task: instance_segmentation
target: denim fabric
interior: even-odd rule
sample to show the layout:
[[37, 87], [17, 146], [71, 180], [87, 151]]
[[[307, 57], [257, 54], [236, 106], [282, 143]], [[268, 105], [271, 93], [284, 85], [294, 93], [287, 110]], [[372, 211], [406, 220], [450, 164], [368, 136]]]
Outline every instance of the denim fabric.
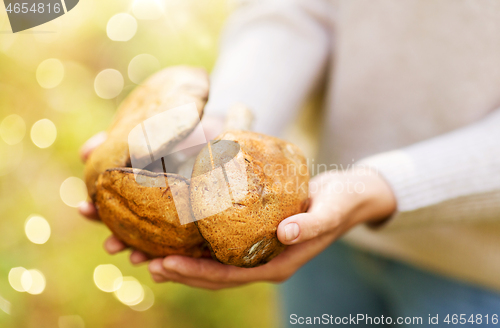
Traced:
[[[500, 293], [454, 280], [415, 268], [409, 265], [356, 249], [340, 241], [332, 245], [302, 268], [291, 278], [280, 287], [283, 307], [281, 315], [284, 328], [301, 326], [314, 327], [335, 326], [335, 317], [355, 318], [358, 314], [371, 317], [391, 317], [393, 321], [392, 325], [376, 324], [361, 320], [356, 326], [367, 327], [500, 327], [500, 317], [498, 323], [492, 325], [492, 315], [500, 315]], [[460, 313], [467, 321], [474, 313], [474, 324], [468, 321], [463, 324], [452, 324], [453, 314], [457, 314], [456, 320], [460, 321]], [[307, 317], [319, 317], [323, 319], [323, 324], [307, 325]], [[397, 317], [411, 317], [412, 321], [406, 324], [396, 324]], [[438, 324], [429, 324], [429, 315], [435, 318], [438, 314]], [[336, 326], [354, 326], [353, 321]], [[422, 317], [422, 324], [418, 323], [413, 317]], [[482, 315], [482, 323], [478, 324], [477, 315]], [[323, 317], [323, 313], [328, 315], [328, 325]], [[299, 317], [304, 317], [304, 324], [299, 324]], [[449, 313], [450, 325], [444, 321]]]

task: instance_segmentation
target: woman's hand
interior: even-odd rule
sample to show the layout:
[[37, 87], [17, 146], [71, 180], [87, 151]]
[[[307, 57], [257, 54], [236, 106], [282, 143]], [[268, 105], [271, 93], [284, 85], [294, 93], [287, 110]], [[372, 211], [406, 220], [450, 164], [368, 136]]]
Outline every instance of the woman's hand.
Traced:
[[310, 182], [311, 205], [307, 213], [298, 214], [281, 221], [277, 231], [278, 238], [283, 244], [290, 245], [285, 251], [265, 265], [254, 268], [241, 268], [223, 264], [211, 259], [198, 259], [174, 255], [161, 259], [155, 259], [150, 262], [149, 269], [155, 282], [173, 281], [196, 287], [211, 289], [218, 289], [237, 286], [257, 281], [280, 282], [287, 280], [292, 275], [302, 266], [326, 248], [339, 237], [357, 224], [368, 223], [376, 224], [389, 217], [396, 210], [396, 202], [392, 191], [385, 181], [375, 172], [364, 169], [353, 169], [342, 172], [326, 172], [315, 177]]

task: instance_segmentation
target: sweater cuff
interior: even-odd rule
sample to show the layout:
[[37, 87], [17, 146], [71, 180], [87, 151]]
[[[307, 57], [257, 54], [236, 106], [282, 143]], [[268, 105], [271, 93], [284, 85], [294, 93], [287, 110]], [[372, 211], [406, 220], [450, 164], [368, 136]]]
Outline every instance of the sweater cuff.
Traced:
[[482, 169], [474, 170], [453, 157], [457, 150], [441, 148], [441, 154], [435, 153], [433, 147], [421, 147], [417, 146], [388, 152], [369, 157], [358, 162], [357, 165], [367, 167], [379, 174], [390, 186], [394, 193], [397, 203], [397, 211], [380, 226], [385, 229], [399, 228], [443, 222], [490, 221], [498, 221], [498, 216], [500, 212], [500, 201], [499, 178], [494, 173], [499, 171], [490, 169], [488, 164]]
[[357, 162], [355, 166], [368, 168], [384, 179], [388, 183], [392, 190], [397, 201], [397, 208], [395, 212], [381, 224], [373, 225], [369, 226], [373, 228], [387, 228], [395, 225], [399, 225], [400, 218], [404, 212], [411, 211], [418, 207], [419, 200], [417, 195], [413, 190], [418, 184], [418, 176], [414, 162], [408, 154], [401, 150], [396, 150], [369, 157]]

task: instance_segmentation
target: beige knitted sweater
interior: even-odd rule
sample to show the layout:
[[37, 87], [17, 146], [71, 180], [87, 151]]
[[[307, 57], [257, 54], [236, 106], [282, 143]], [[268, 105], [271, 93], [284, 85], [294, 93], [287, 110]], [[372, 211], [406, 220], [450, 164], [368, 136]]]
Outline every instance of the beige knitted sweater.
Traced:
[[320, 162], [345, 166], [360, 161], [377, 168], [392, 187], [398, 202], [398, 211], [385, 226], [375, 230], [362, 226], [355, 228], [344, 238], [354, 245], [445, 275], [500, 290], [500, 112], [497, 108], [500, 104], [500, 1], [452, 0], [272, 0], [258, 1], [246, 1], [233, 14], [224, 33], [220, 56], [212, 77], [211, 98], [206, 110], [207, 114], [221, 114], [234, 102], [244, 102], [256, 111], [256, 131], [277, 135], [296, 117], [298, 109], [312, 89], [326, 80], [328, 84], [325, 116], [318, 124], [324, 131], [321, 141]]

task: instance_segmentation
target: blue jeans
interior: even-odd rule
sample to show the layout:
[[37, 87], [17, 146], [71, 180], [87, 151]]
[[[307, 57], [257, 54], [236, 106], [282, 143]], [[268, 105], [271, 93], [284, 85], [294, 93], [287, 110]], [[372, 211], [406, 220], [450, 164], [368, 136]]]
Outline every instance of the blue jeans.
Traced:
[[[364, 327], [500, 327], [500, 294], [489, 290], [423, 271], [405, 264], [356, 249], [341, 242], [336, 242], [303, 267], [290, 279], [280, 287], [283, 307], [282, 318], [285, 327], [314, 327], [354, 325]], [[387, 317], [392, 320], [392, 324], [388, 326]], [[433, 322], [438, 324], [428, 324], [431, 316]], [[445, 322], [448, 314], [449, 324]], [[470, 323], [472, 317], [474, 324]]]

